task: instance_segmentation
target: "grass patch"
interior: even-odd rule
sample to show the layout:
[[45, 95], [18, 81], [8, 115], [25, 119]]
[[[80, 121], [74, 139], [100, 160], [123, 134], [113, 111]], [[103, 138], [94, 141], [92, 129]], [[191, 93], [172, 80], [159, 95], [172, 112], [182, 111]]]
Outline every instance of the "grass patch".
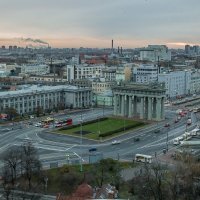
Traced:
[[[82, 129], [83, 133], [87, 133], [88, 134], [83, 134], [84, 137], [97, 140], [101, 138], [105, 138], [124, 132], [128, 130], [133, 129], [137, 127], [145, 125], [143, 122], [140, 122], [126, 119], [106, 118], [105, 119], [85, 124], [82, 125]], [[57, 131], [60, 133], [65, 134], [75, 135], [74, 136], [80, 135], [81, 131], [81, 126], [79, 125], [75, 125], [75, 127], [70, 127], [65, 130], [61, 129]]]

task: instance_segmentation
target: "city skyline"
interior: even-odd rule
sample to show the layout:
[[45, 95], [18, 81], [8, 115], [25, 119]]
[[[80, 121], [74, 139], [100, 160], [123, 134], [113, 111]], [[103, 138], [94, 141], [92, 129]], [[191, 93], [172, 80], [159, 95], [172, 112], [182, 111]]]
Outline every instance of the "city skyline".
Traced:
[[132, 1], [126, 0], [117, 0], [113, 2], [105, 0], [100, 1], [62, 0], [56, 2], [52, 0], [44, 1], [35, 0], [34, 2], [22, 0], [15, 1], [13, 0], [0, 0], [0, 7], [3, 8], [0, 14], [1, 31], [0, 32], [0, 45], [10, 45], [25, 46], [32, 42], [26, 38], [40, 39], [40, 44], [44, 45], [48, 44], [53, 47], [76, 47], [74, 48], [83, 47], [111, 48], [111, 39], [114, 39], [114, 45], [116, 49], [119, 46], [125, 48], [133, 48], [145, 46], [149, 44], [164, 44], [171, 48], [183, 48], [185, 44], [199, 44], [198, 38], [200, 31], [198, 27], [200, 2], [197, 0], [192, 0], [189, 2], [186, 0], [170, 0], [166, 1], [154, 0], [136, 0]]

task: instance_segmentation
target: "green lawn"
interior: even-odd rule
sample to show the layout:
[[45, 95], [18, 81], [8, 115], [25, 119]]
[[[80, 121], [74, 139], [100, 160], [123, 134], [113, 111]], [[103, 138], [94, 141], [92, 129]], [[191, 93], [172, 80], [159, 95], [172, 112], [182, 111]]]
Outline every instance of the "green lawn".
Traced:
[[[91, 124], [84, 125], [82, 126], [83, 136], [84, 137], [91, 139], [99, 139], [99, 134], [105, 133], [110, 131], [114, 131], [121, 128], [125, 128], [125, 132], [127, 127], [131, 125], [135, 125], [139, 123], [136, 121], [124, 119], [121, 119], [109, 118], [103, 121], [95, 122]], [[80, 136], [80, 132], [81, 126], [66, 130], [60, 130], [58, 131], [59, 133], [68, 134], [76, 136]], [[85, 131], [89, 132], [86, 134], [84, 134]], [[77, 132], [79, 133], [74, 133]], [[117, 134], [119, 134], [118, 132]]]

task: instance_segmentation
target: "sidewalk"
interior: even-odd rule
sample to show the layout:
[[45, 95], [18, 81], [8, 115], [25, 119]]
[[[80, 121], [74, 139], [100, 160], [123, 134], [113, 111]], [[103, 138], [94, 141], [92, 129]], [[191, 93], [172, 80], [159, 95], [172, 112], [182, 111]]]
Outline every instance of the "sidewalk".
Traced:
[[176, 165], [178, 161], [174, 159], [175, 152], [174, 148], [173, 150], [170, 150], [164, 154], [164, 153], [161, 154], [156, 157], [155, 159], [159, 159], [157, 160], [164, 164], [171, 165]]

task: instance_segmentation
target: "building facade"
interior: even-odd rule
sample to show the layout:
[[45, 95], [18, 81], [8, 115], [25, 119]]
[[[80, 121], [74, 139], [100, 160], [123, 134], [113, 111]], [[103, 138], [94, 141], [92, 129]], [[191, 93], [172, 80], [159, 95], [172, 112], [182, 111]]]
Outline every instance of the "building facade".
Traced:
[[136, 78], [135, 79], [137, 83], [148, 83], [157, 81], [158, 77], [158, 70], [157, 66], [156, 66], [152, 64], [143, 64], [139, 65], [139, 67], [135, 67], [134, 69], [134, 73]]
[[80, 65], [67, 65], [66, 67], [66, 71], [67, 81], [71, 81], [75, 79], [84, 79], [97, 78], [101, 76], [102, 69], [106, 68], [105, 67], [105, 65], [92, 65], [82, 64]]
[[35, 112], [38, 107], [45, 111], [45, 110], [62, 107], [63, 108], [71, 107], [76, 108], [86, 107], [90, 107], [92, 103], [92, 94], [91, 89], [87, 88], [78, 88], [74, 86], [65, 85], [53, 86], [41, 86], [33, 85], [35, 86], [25, 87], [20, 90], [3, 92], [0, 92], [0, 112], [7, 108], [12, 108], [16, 109], [19, 114], [31, 113]]
[[168, 49], [166, 45], [148, 45], [148, 47], [140, 50], [140, 60], [145, 61], [157, 62], [160, 61], [170, 61], [171, 59], [171, 53]]
[[165, 90], [163, 85], [158, 83], [156, 84], [150, 84], [146, 85], [142, 84], [128, 84], [120, 86], [117, 86], [113, 88], [114, 100], [114, 115], [132, 118], [132, 117], [137, 118], [148, 120], [154, 120], [159, 121], [164, 119], [164, 108]]
[[167, 98], [174, 98], [178, 96], [182, 96], [187, 95], [191, 93], [190, 90], [191, 75], [191, 71], [171, 71], [171, 72], [159, 74], [158, 76], [158, 80], [159, 82], [163, 82], [165, 83], [166, 95]]
[[50, 72], [50, 67], [48, 65], [44, 64], [27, 64], [25, 65], [17, 66], [16, 69], [17, 67], [20, 71], [20, 73], [25, 74], [40, 75], [49, 74]]

